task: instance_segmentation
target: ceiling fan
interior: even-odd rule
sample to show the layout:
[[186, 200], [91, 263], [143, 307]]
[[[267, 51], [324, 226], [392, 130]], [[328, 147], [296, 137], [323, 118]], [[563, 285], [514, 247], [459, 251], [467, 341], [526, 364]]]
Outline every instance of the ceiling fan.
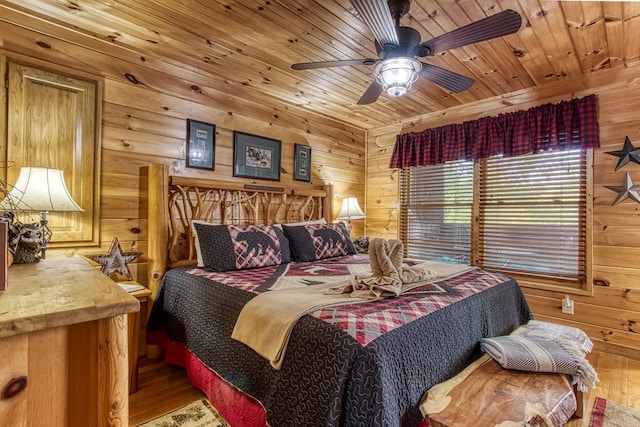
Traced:
[[514, 33], [519, 30], [522, 20], [520, 15], [512, 10], [506, 10], [441, 35], [421, 43], [421, 35], [415, 28], [400, 26], [400, 20], [409, 10], [411, 0], [349, 0], [354, 8], [375, 36], [375, 47], [379, 58], [373, 58], [297, 63], [290, 66], [296, 70], [301, 70], [358, 65], [373, 65], [376, 78], [358, 101], [359, 105], [374, 103], [384, 90], [391, 96], [401, 96], [406, 92], [419, 76], [433, 82], [454, 93], [458, 93], [468, 89], [474, 83], [473, 79], [419, 60], [415, 57], [431, 56], [448, 50]]

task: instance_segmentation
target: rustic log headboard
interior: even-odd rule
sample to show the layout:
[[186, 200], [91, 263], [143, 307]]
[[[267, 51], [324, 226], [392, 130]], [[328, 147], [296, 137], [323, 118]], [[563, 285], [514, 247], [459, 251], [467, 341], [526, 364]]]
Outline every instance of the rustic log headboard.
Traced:
[[333, 186], [315, 187], [309, 185], [296, 187], [269, 186], [174, 176], [169, 176], [167, 164], [151, 164], [148, 168], [148, 248], [149, 288], [152, 292], [154, 299], [163, 275], [170, 268], [197, 263], [193, 234], [191, 230], [191, 220], [200, 220], [222, 224], [267, 224], [296, 222], [324, 218], [329, 222], [333, 220], [332, 214]]

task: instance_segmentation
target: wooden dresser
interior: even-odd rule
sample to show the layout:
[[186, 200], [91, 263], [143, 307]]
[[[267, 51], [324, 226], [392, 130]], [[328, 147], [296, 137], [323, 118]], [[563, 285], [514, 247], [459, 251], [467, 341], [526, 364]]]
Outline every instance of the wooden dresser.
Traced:
[[128, 426], [128, 348], [127, 314], [139, 311], [139, 302], [80, 257], [49, 259], [33, 264], [14, 265], [9, 268], [8, 290], [0, 291], [0, 426], [46, 426], [50, 427], [99, 426]]

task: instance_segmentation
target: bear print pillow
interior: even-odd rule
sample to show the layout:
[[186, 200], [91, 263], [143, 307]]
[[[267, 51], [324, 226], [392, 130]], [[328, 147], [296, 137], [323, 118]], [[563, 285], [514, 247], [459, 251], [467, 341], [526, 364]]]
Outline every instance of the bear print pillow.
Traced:
[[223, 225], [211, 224], [199, 221], [193, 221], [192, 225], [195, 234], [198, 259], [198, 265], [208, 270], [217, 272], [262, 267], [291, 262], [288, 241], [282, 232], [270, 226], [258, 225]]
[[343, 256], [357, 253], [349, 237], [349, 234], [343, 224], [314, 224], [299, 226], [290, 226], [283, 224], [283, 229], [290, 242], [292, 258], [298, 261], [313, 261], [332, 257]]

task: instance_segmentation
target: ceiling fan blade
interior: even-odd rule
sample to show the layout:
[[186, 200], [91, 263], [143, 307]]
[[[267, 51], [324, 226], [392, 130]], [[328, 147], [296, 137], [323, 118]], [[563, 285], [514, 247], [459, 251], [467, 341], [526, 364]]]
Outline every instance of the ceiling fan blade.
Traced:
[[494, 15], [477, 21], [424, 42], [416, 47], [416, 55], [421, 56], [433, 55], [447, 50], [514, 33], [519, 30], [522, 22], [521, 16], [516, 12], [512, 10], [505, 10]]
[[376, 80], [374, 80], [362, 96], [357, 103], [359, 105], [363, 105], [372, 103], [376, 101], [379, 97], [383, 91], [382, 85]]
[[439, 85], [452, 92], [457, 93], [467, 90], [473, 85], [474, 80], [465, 76], [456, 73], [433, 65], [422, 62], [422, 69], [420, 73], [420, 76]]
[[396, 32], [395, 26], [388, 5], [387, 0], [350, 0], [352, 5], [373, 34], [377, 42], [383, 47], [387, 45], [398, 46], [399, 42]]
[[337, 67], [346, 66], [369, 65], [373, 65], [377, 63], [378, 59], [365, 58], [365, 59], [344, 60], [326, 61], [317, 62], [299, 63], [295, 63], [290, 67], [296, 70], [302, 70], [322, 68]]

